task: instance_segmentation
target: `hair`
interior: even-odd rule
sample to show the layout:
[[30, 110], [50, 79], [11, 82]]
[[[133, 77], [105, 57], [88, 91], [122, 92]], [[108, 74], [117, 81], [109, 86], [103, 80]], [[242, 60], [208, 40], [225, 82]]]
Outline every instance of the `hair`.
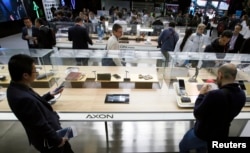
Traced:
[[82, 22], [84, 20], [80, 17], [78, 16], [76, 17], [74, 22], [77, 23]]
[[239, 23], [238, 23], [234, 26], [239, 26], [240, 28], [241, 29], [242, 29], [242, 25]]
[[118, 12], [117, 15], [120, 20], [123, 16], [122, 12]]
[[37, 22], [41, 25], [43, 25], [45, 21], [41, 18], [37, 18], [36, 21]]
[[206, 28], [206, 25], [202, 23], [200, 23], [199, 25], [198, 23], [197, 29], [201, 27], [204, 28]]
[[185, 35], [180, 46], [180, 51], [182, 51], [184, 47], [186, 42], [190, 36], [193, 32], [193, 29], [191, 28], [187, 28], [185, 31]]
[[117, 30], [122, 28], [123, 27], [119, 24], [114, 24], [112, 28], [112, 31], [117, 31]]
[[221, 33], [221, 37], [224, 37], [231, 38], [233, 34], [231, 30], [225, 30]]
[[104, 16], [100, 16], [100, 21], [105, 20], [105, 17]]
[[30, 20], [31, 22], [31, 18], [29, 17], [25, 17], [24, 16], [23, 21], [26, 20]]
[[169, 27], [175, 28], [176, 25], [175, 22], [170, 22], [169, 25]]
[[232, 79], [230, 80], [234, 80], [236, 78], [237, 72], [237, 67], [236, 69], [235, 65], [231, 64], [225, 64], [221, 66], [218, 70], [218, 72], [221, 72], [224, 79], [228, 80]]
[[32, 66], [34, 62], [34, 59], [31, 57], [27, 55], [23, 54], [17, 54], [13, 56], [12, 56], [9, 61], [8, 64], [8, 69], [10, 74], [11, 80], [16, 81], [21, 81], [23, 78], [23, 74], [26, 73], [30, 75], [32, 74]]

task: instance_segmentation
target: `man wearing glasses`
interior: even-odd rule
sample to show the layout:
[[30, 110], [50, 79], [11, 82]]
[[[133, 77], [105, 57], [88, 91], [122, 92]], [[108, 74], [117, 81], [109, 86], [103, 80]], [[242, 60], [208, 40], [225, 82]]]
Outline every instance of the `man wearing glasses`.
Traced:
[[38, 94], [32, 89], [31, 84], [35, 79], [37, 75], [37, 73], [33, 58], [27, 55], [22, 54], [18, 54], [11, 57], [8, 64], [9, 74], [10, 72], [11, 81], [9, 86], [7, 90], [7, 97], [9, 105], [11, 109], [15, 115], [22, 124], [27, 134], [29, 141], [36, 149], [42, 153], [73, 153], [70, 145], [65, 137], [61, 137], [57, 134], [57, 130], [61, 129], [59, 121], [59, 117], [48, 102], [50, 100], [57, 94], [62, 92], [63, 89], [51, 91], [42, 96]]

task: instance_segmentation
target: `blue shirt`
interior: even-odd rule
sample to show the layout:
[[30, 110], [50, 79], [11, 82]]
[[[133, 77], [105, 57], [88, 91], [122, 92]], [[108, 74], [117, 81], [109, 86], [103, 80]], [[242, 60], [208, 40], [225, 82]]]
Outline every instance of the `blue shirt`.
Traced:
[[175, 47], [176, 44], [179, 38], [179, 35], [175, 32], [174, 28], [170, 27], [169, 28], [161, 32], [161, 33], [158, 39], [158, 45], [161, 46], [161, 51], [164, 52], [170, 51], [174, 51]]

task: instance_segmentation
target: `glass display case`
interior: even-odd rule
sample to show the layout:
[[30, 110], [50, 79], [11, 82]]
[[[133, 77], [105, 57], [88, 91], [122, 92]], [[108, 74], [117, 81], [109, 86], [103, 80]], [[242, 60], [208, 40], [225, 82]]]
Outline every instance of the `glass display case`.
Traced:
[[50, 55], [53, 51], [52, 49], [12, 49], [0, 48], [0, 61], [1, 65], [0, 72], [0, 86], [6, 87], [8, 86], [10, 82], [10, 78], [8, 70], [8, 62], [11, 57], [16, 54], [25, 54], [30, 56], [34, 58], [36, 65], [36, 70], [38, 73], [37, 79], [33, 82], [32, 86], [36, 88], [47, 88], [52, 86], [56, 83], [56, 79], [54, 78], [53, 65], [51, 65], [50, 58], [49, 59]]
[[169, 66], [166, 71], [167, 71], [166, 79], [168, 84], [173, 88], [176, 94], [177, 102], [180, 107], [193, 107], [196, 99], [199, 93], [200, 88], [205, 84], [210, 84], [213, 90], [217, 88], [216, 81], [218, 68], [222, 65], [226, 63], [232, 63], [236, 65], [237, 69], [236, 83], [239, 83], [240, 87], [245, 91], [247, 97], [247, 101], [246, 106], [250, 106], [250, 81], [249, 77], [250, 69], [250, 54], [242, 54], [220, 53], [214, 53], [180, 52], [169, 52], [169, 56], [170, 58], [169, 62]]
[[[56, 70], [58, 78], [61, 78], [61, 81], [66, 83], [66, 87], [79, 88], [101, 88], [147, 88], [152, 89], [157, 88], [161, 88], [163, 84], [163, 78], [165, 66], [165, 59], [160, 51], [146, 51], [124, 50], [82, 50], [62, 49], [58, 51], [55, 51], [51, 56], [51, 60], [54, 70]], [[119, 66], [108, 66], [103, 62], [108, 60], [114, 61], [117, 60], [122, 64]], [[88, 66], [83, 66], [77, 63], [81, 60], [87, 60]]]

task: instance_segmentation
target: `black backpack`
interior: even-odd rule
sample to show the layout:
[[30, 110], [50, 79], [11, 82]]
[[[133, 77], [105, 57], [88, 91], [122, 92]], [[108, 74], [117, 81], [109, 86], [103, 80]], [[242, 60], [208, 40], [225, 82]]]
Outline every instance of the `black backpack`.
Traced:
[[50, 41], [52, 46], [56, 45], [56, 37], [54, 29], [49, 27], [49, 43]]

